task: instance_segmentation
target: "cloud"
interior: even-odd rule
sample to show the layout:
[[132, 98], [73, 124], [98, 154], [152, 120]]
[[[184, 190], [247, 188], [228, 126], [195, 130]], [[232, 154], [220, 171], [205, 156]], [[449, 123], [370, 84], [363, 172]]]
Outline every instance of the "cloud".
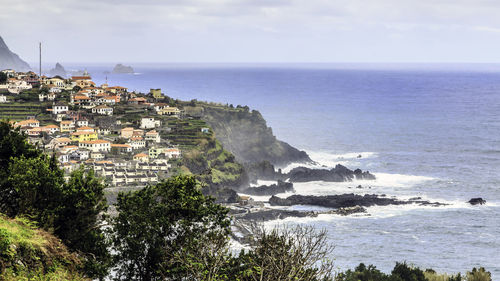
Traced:
[[[416, 52], [412, 57], [438, 58], [447, 54], [441, 50], [448, 46], [447, 42], [440, 42], [442, 37], [459, 45], [469, 45], [475, 40], [484, 44], [500, 47], [500, 42], [483, 35], [497, 33], [500, 28], [500, 1], [485, 0], [242, 0], [66, 0], [3, 0], [0, 12], [0, 34], [24, 56], [36, 58], [32, 46], [39, 41], [47, 42], [47, 59], [86, 60], [131, 60], [191, 60], [224, 61], [229, 59], [238, 61], [251, 60], [320, 60], [382, 60], [401, 59], [404, 54], [411, 60], [410, 50]], [[492, 60], [498, 56], [491, 53]]]

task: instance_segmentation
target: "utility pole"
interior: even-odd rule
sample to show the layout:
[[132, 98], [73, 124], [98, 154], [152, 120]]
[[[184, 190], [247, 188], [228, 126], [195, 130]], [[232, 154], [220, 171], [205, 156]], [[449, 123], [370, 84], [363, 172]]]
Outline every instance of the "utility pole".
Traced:
[[41, 78], [42, 74], [42, 65], [41, 67], [42, 63], [42, 45], [40, 41], [39, 44], [39, 75]]

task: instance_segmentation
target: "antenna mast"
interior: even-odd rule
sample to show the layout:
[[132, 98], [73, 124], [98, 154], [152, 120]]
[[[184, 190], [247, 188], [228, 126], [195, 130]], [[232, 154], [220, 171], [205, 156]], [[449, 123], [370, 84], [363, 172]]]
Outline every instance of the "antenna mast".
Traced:
[[39, 44], [39, 75], [41, 78], [42, 74], [42, 65], [41, 67], [42, 61], [42, 45], [40, 41]]

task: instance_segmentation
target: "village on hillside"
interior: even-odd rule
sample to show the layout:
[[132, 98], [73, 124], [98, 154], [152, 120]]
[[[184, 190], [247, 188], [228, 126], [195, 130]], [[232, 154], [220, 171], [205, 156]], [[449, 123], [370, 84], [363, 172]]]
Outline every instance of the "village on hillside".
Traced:
[[189, 121], [175, 101], [162, 94], [160, 89], [153, 89], [147, 94], [130, 92], [125, 87], [103, 84], [99, 86], [94, 83], [88, 73], [66, 79], [59, 76], [52, 77], [40, 76], [33, 72], [18, 72], [11, 70], [2, 70], [4, 81], [0, 81], [0, 119], [9, 121], [27, 135], [29, 142], [50, 154], [54, 153], [64, 171], [68, 174], [83, 165], [87, 168], [93, 168], [97, 175], [103, 177], [110, 186], [140, 186], [156, 182], [171, 175], [171, 162], [180, 161], [183, 144], [182, 129], [196, 130], [196, 134], [209, 134], [210, 130], [203, 122]]

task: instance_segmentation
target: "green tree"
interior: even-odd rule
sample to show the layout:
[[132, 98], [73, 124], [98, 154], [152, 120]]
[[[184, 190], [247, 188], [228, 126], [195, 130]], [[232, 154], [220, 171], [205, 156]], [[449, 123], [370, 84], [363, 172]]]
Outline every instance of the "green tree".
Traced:
[[7, 184], [10, 188], [10, 192], [15, 194], [13, 203], [17, 206], [16, 215], [21, 215], [26, 216], [37, 222], [39, 226], [52, 232], [54, 228], [54, 221], [60, 212], [62, 199], [62, 190], [64, 182], [63, 171], [57, 167], [57, 159], [45, 155], [41, 155], [35, 158], [26, 158], [23, 154], [19, 157], [13, 159], [9, 166]]
[[8, 170], [13, 158], [14, 159], [23, 155], [26, 158], [36, 158], [42, 153], [26, 141], [26, 136], [21, 133], [18, 128], [14, 129], [8, 122], [2, 121], [0, 124], [0, 212], [12, 217], [18, 213], [18, 202], [19, 198], [17, 193], [8, 182]]
[[84, 259], [84, 271], [91, 277], [105, 277], [111, 264], [111, 256], [108, 250], [109, 242], [106, 238], [103, 228], [105, 219], [104, 215], [107, 210], [107, 204], [104, 192], [105, 186], [100, 179], [95, 177], [92, 168], [87, 172], [82, 168], [71, 173], [69, 180], [64, 185], [62, 196], [64, 200], [59, 214], [58, 219], [55, 223], [55, 234], [62, 239], [69, 248], [83, 253]]
[[119, 262], [118, 267], [118, 279], [127, 280], [181, 280], [189, 275], [189, 269], [178, 261], [178, 257], [187, 253], [191, 249], [197, 249], [204, 246], [203, 237], [225, 235], [229, 233], [230, 220], [227, 216], [228, 210], [214, 202], [213, 198], [204, 197], [194, 178], [187, 176], [178, 176], [153, 186], [148, 186], [141, 190], [129, 193], [119, 193], [116, 207], [119, 215], [112, 220], [113, 232], [113, 248], [117, 253], [116, 258]]
[[354, 271], [348, 270], [346, 272], [338, 274], [336, 278], [337, 281], [387, 281], [391, 280], [389, 276], [377, 269], [372, 265], [367, 266], [361, 262], [360, 265], [355, 268]]
[[2, 72], [0, 72], [0, 84], [3, 84], [7, 82], [8, 77], [6, 73]]

